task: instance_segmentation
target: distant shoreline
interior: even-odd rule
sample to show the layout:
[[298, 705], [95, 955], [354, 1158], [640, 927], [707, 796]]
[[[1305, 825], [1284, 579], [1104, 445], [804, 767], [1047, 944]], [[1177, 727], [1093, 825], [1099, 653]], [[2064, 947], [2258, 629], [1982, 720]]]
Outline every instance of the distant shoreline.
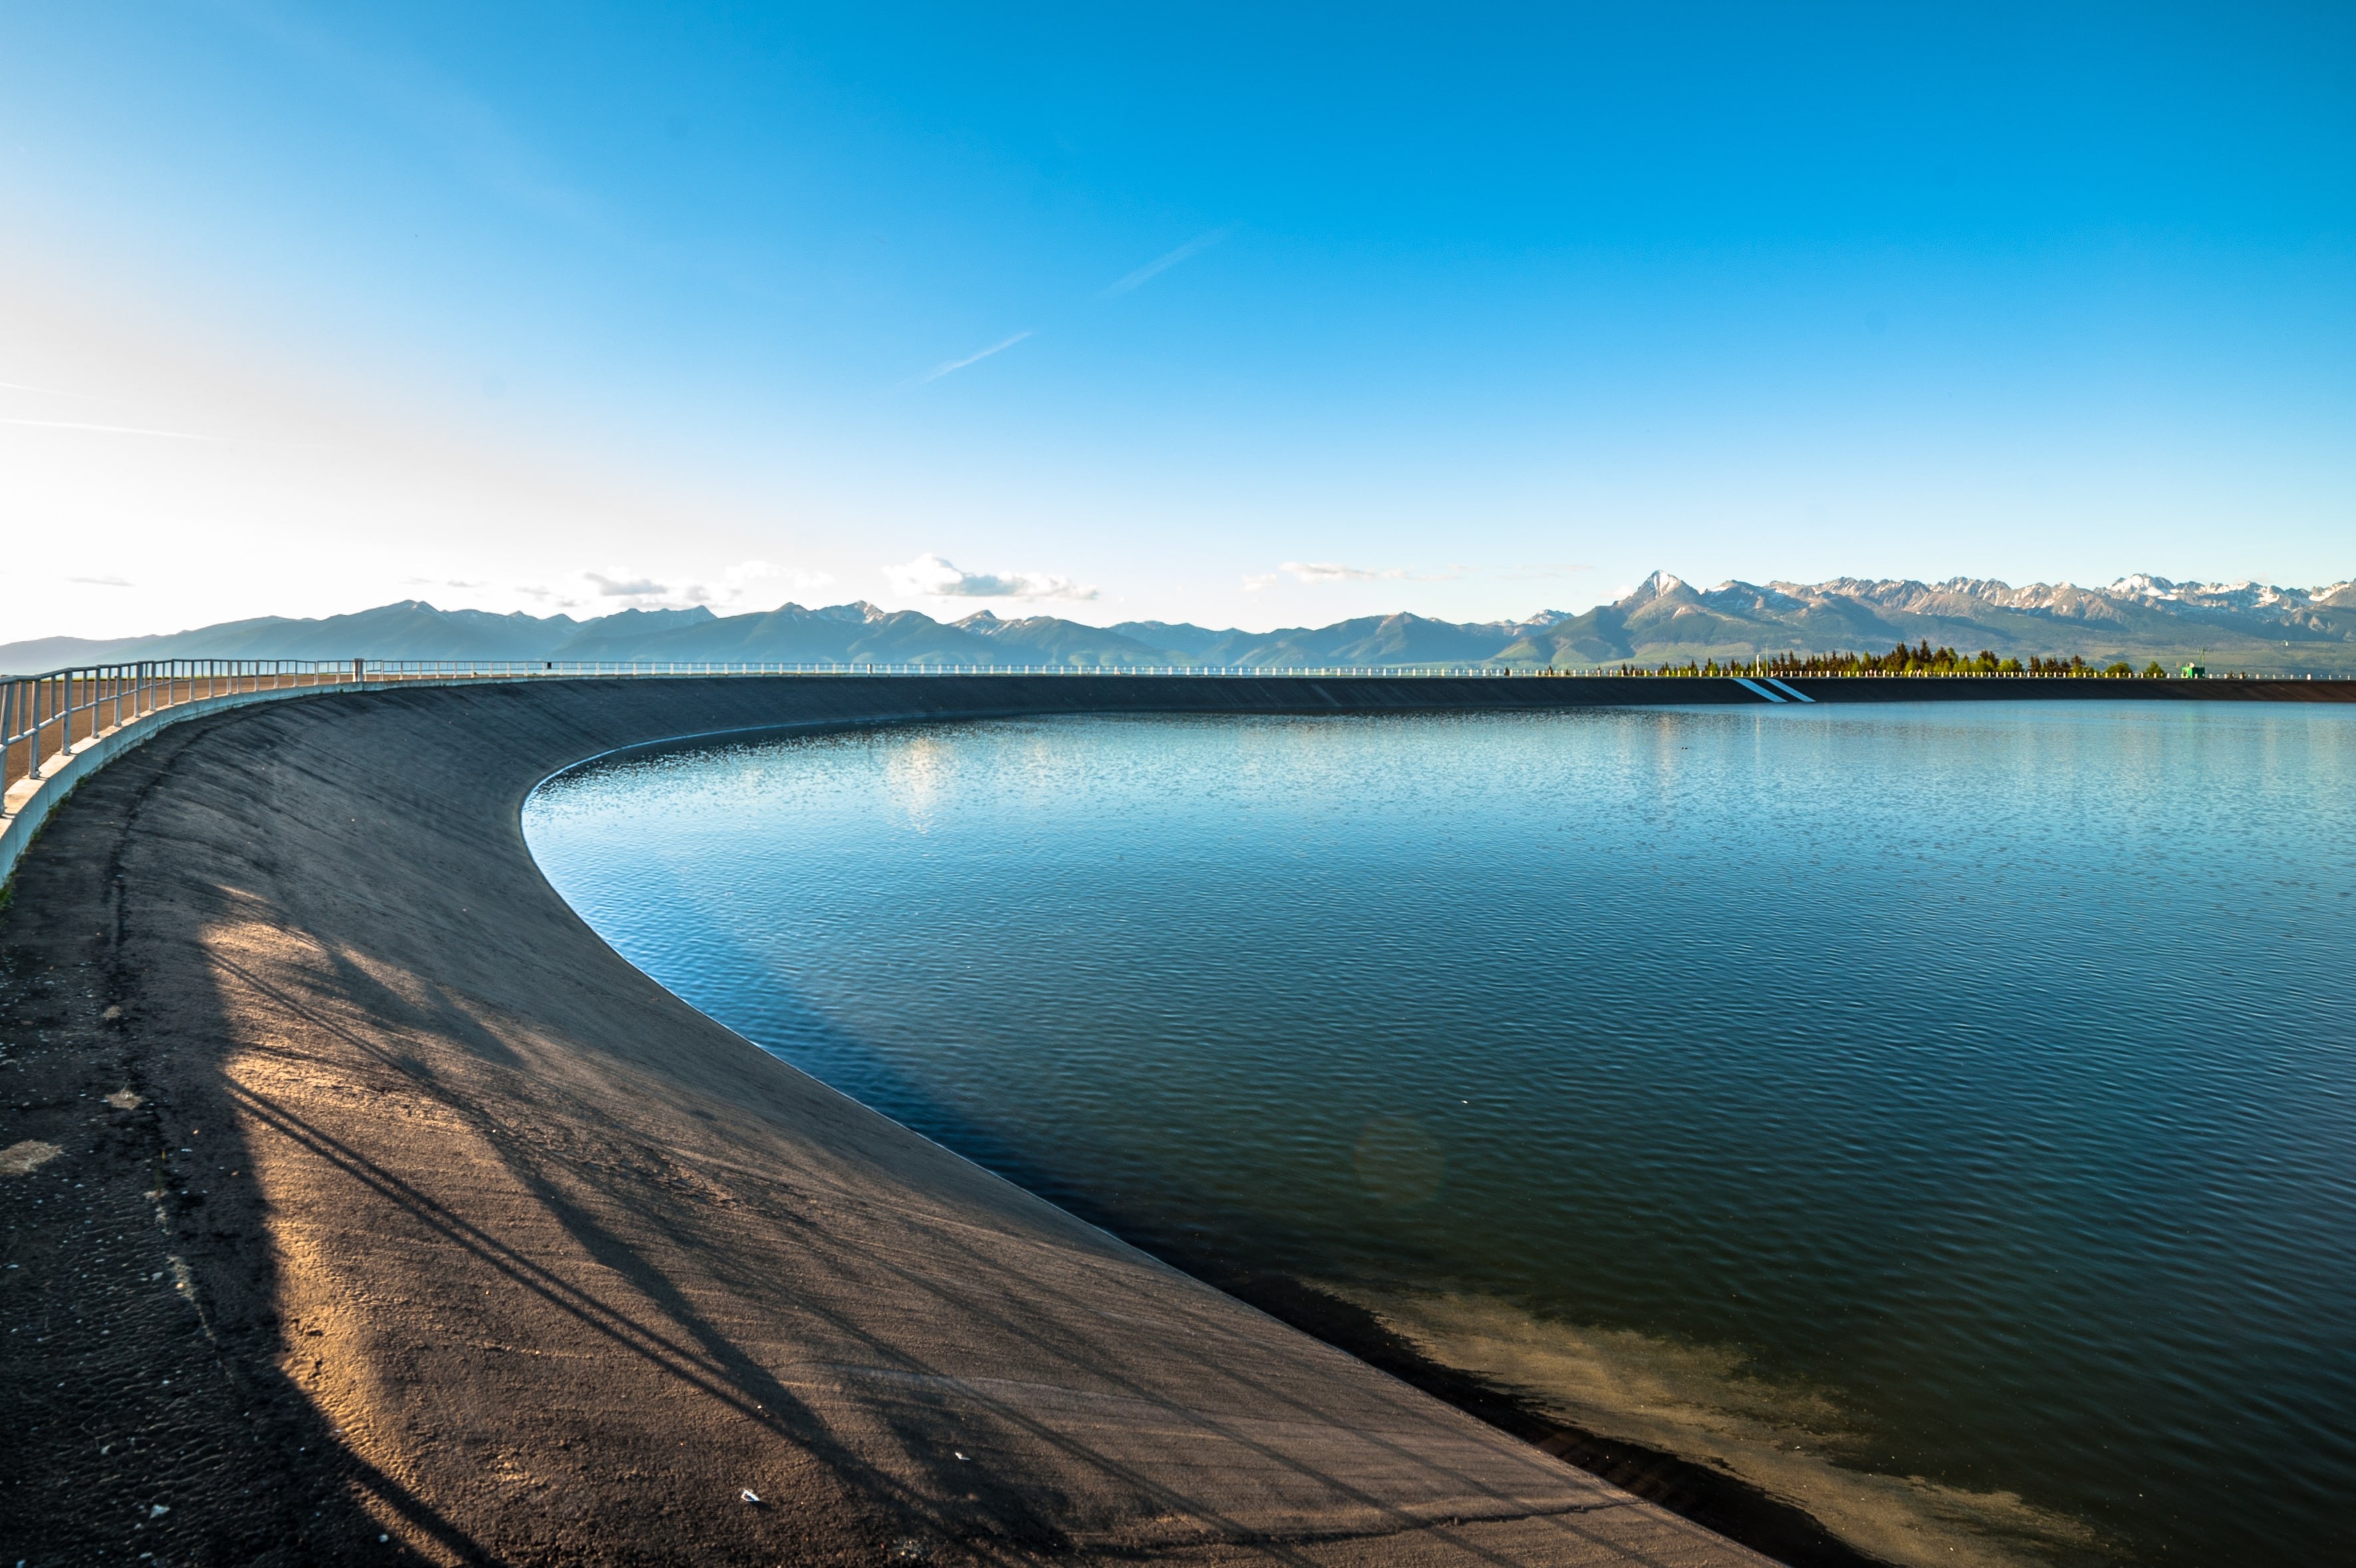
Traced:
[[877, 664], [1084, 669], [1246, 668], [1274, 675], [1344, 667], [1363, 671], [1480, 666], [1531, 671], [1885, 656], [1839, 652], [1922, 644], [1979, 650], [2027, 666], [2031, 659], [2178, 670], [2191, 662], [2265, 676], [2356, 678], [2356, 580], [2308, 589], [2128, 577], [2097, 588], [1971, 579], [1738, 583], [1704, 589], [1658, 572], [1618, 600], [1575, 614], [1546, 609], [1522, 619], [1456, 622], [1400, 611], [1256, 632], [1145, 619], [1100, 626], [1039, 612], [1005, 619], [987, 608], [949, 621], [862, 602], [717, 615], [707, 607], [626, 609], [589, 618], [441, 608], [416, 599], [310, 620], [271, 616], [157, 635], [107, 639], [50, 637], [0, 644], [0, 670], [39, 671], [74, 663], [177, 658]]

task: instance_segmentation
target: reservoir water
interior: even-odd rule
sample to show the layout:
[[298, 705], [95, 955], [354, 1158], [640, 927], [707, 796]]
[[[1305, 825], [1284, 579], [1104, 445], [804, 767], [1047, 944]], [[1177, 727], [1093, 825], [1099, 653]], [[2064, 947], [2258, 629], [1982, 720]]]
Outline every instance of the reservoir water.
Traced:
[[1961, 703], [1333, 718], [1054, 718], [848, 733], [596, 764], [549, 783], [526, 810], [530, 844], [552, 883], [619, 951], [687, 1000], [802, 1069], [1182, 1265], [1288, 1278], [1366, 1310], [1430, 1359], [1512, 1389], [1571, 1425], [1728, 1467], [1890, 1562], [2246, 1563], [2356, 1559], [2356, 710], [2252, 703]]

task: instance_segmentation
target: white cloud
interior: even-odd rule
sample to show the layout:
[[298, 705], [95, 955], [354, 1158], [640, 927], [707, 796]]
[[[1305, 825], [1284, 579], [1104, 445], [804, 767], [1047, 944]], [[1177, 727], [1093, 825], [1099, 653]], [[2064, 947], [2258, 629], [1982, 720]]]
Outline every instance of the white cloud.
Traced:
[[134, 586], [132, 581], [118, 575], [76, 575], [69, 578], [70, 582], [81, 585], [127, 588]]
[[1280, 574], [1277, 573], [1248, 575], [1242, 579], [1243, 591], [1249, 593], [1258, 593], [1274, 585], [1280, 581]]
[[586, 571], [582, 575], [594, 585], [600, 597], [660, 597], [670, 594], [669, 586], [647, 577], [618, 569], [610, 575]]
[[833, 584], [837, 579], [831, 572], [810, 569], [789, 569], [764, 560], [751, 559], [725, 567], [721, 575], [725, 585], [717, 596], [731, 602], [749, 596], [758, 585], [782, 578], [794, 591], [807, 591]]
[[1032, 599], [1058, 598], [1082, 600], [1096, 598], [1098, 589], [1058, 575], [1026, 573], [977, 574], [961, 570], [937, 554], [927, 553], [906, 564], [882, 569], [893, 586], [902, 593], [930, 597], [957, 597]]
[[780, 568], [766, 561], [751, 558], [723, 569], [722, 586], [715, 588], [700, 582], [688, 584], [677, 596], [687, 604], [730, 607], [749, 596], [755, 585], [780, 575]]
[[722, 576], [724, 586], [699, 601], [732, 607], [756, 596], [761, 585], [782, 579], [793, 592], [805, 593], [830, 585], [837, 580], [833, 574], [822, 570], [788, 569], [760, 559], [744, 561], [723, 569]]
[[[627, 607], [652, 609], [705, 605], [722, 613], [736, 613], [747, 601], [766, 597], [761, 586], [782, 577], [800, 591], [833, 583], [833, 575], [821, 571], [789, 570], [765, 560], [750, 559], [723, 567], [715, 579], [701, 578], [668, 581], [626, 567], [615, 566], [605, 572], [585, 571], [580, 575], [592, 586], [597, 598], [622, 599]], [[518, 590], [544, 600], [556, 596], [553, 590], [535, 586]]]
[[1376, 570], [1329, 563], [1284, 562], [1279, 570], [1311, 586], [1331, 583], [1403, 579], [1407, 575], [1402, 569], [1395, 568]]
[[[1367, 568], [1333, 563], [1287, 562], [1280, 564], [1279, 573], [1290, 575], [1302, 584], [1314, 586], [1341, 583], [1387, 581], [1435, 582], [1458, 580], [1465, 575], [1465, 568], [1452, 564], [1435, 571], [1419, 572], [1401, 567]], [[1276, 574], [1269, 574], [1258, 585], [1264, 586], [1276, 581]], [[1253, 580], [1248, 578], [1246, 585], [1250, 586]]]

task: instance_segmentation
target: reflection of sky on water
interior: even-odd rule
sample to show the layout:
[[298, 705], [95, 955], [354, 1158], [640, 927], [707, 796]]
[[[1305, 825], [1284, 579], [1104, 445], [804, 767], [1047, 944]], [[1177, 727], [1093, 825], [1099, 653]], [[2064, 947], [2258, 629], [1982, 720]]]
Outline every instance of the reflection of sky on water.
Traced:
[[1572, 1341], [1698, 1357], [1750, 1387], [1818, 1390], [1842, 1424], [1821, 1455], [1894, 1479], [1858, 1519], [1908, 1509], [1980, 1552], [2089, 1528], [2141, 1557], [2228, 1558], [2255, 1538], [2282, 1558], [2327, 1551], [2356, 1462], [2340, 1414], [2356, 1396], [2356, 1118], [2347, 1022], [2356, 948], [2356, 714], [2321, 707], [2123, 704], [1624, 713], [1335, 720], [1038, 720], [825, 737], [591, 769], [541, 793], [528, 813], [533, 849], [560, 887], [625, 953], [700, 1005], [828, 1080], [1152, 1247], [1274, 1267], [1396, 1305], [1430, 1343], [1570, 1377]]

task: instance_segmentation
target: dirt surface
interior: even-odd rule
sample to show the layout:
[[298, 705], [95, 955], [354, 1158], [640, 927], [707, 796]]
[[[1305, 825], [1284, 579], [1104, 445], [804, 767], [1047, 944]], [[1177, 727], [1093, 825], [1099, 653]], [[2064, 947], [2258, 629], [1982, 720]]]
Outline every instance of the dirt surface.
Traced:
[[241, 1157], [224, 1165], [218, 1154], [240, 1149], [216, 1055], [174, 1049], [126, 1018], [122, 1002], [138, 989], [123, 956], [122, 856], [134, 816], [188, 736], [167, 735], [87, 785], [23, 869], [0, 925], [0, 1138], [52, 1144], [61, 1152], [25, 1176], [0, 1176], [0, 1313], [7, 1423], [0, 1446], [0, 1560], [84, 1563], [102, 1559], [278, 1563], [400, 1560], [358, 1502], [360, 1488], [390, 1490], [284, 1376], [263, 1216]]
[[[1077, 1562], [1721, 1563], [1764, 1561], [1151, 1260], [779, 1064], [649, 983], [584, 928], [529, 861], [518, 811], [540, 778], [584, 756], [688, 732], [1138, 703], [1135, 681], [661, 681], [398, 691], [296, 701], [177, 726], [84, 782], [21, 866], [0, 947], [0, 1381], [10, 1414], [0, 1476], [0, 1563]], [[1220, 682], [1219, 707], [1336, 706], [1312, 682]]]

